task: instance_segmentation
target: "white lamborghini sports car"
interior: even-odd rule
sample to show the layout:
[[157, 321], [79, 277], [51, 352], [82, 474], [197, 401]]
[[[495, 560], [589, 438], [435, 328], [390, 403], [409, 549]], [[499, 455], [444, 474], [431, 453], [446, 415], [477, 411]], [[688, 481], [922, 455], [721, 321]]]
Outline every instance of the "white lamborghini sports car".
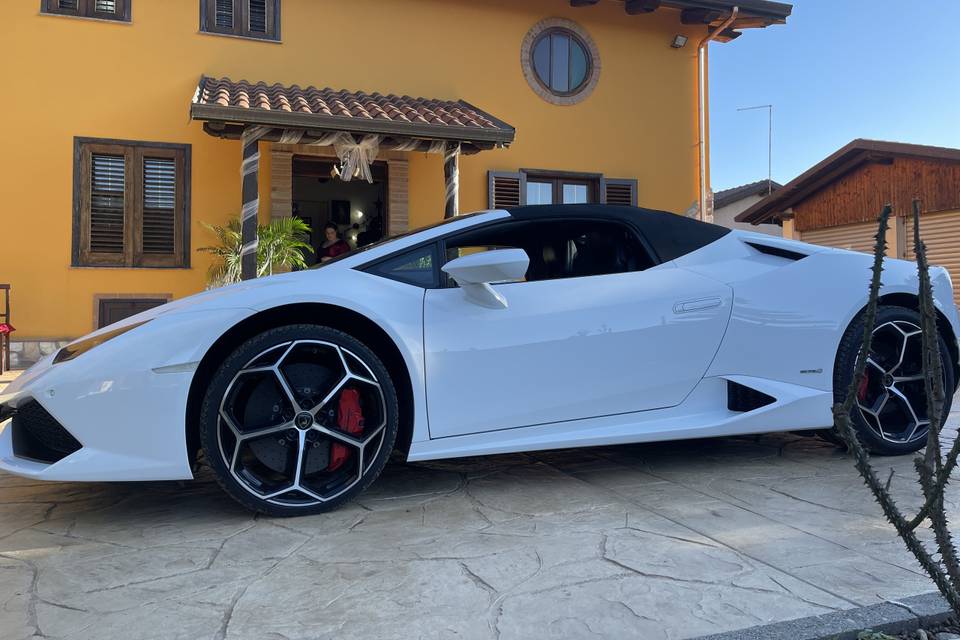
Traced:
[[[227, 493], [251, 509], [279, 516], [320, 512], [349, 500], [373, 482], [394, 450], [413, 461], [526, 451], [777, 431], [818, 430], [830, 437], [832, 404], [851, 379], [867, 300], [871, 256], [713, 226], [672, 214], [628, 207], [573, 205], [496, 210], [463, 216], [338, 257], [319, 268], [263, 278], [206, 292], [147, 311], [77, 340], [25, 372], [0, 394], [0, 470], [42, 480], [105, 481], [189, 479], [199, 459], [210, 465]], [[853, 415], [861, 440], [875, 453], [902, 454], [922, 448], [928, 426], [922, 386], [916, 264], [892, 259], [886, 263], [874, 345]], [[959, 326], [949, 274], [932, 269], [947, 389], [956, 388]]]

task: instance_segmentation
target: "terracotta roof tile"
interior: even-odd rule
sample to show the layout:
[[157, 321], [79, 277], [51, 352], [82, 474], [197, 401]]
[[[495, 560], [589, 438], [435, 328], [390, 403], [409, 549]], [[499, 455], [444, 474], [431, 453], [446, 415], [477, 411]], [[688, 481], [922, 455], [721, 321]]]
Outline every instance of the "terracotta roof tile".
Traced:
[[461, 101], [447, 101], [389, 94], [354, 92], [325, 88], [289, 86], [259, 82], [233, 81], [228, 78], [219, 79], [203, 77], [194, 100], [194, 105], [202, 105], [319, 115], [365, 120], [380, 120], [427, 125], [495, 130], [512, 130], [509, 126], [497, 121], [490, 115]]

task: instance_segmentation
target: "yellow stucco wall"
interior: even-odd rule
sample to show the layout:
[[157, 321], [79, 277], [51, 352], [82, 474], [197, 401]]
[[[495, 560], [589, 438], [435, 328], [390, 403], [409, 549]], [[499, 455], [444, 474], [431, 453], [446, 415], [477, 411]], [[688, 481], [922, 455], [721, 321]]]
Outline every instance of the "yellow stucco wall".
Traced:
[[[177, 298], [203, 289], [208, 261], [194, 249], [213, 240], [199, 222], [221, 223], [240, 209], [239, 143], [209, 137], [189, 117], [189, 103], [200, 75], [466, 100], [517, 127], [516, 143], [508, 150], [494, 150], [461, 160], [461, 211], [480, 209], [487, 206], [487, 170], [530, 168], [601, 172], [611, 177], [637, 177], [641, 205], [683, 212], [697, 197], [696, 42], [705, 29], [680, 25], [678, 12], [666, 10], [643, 16], [627, 16], [618, 2], [573, 10], [565, 0], [282, 0], [282, 44], [199, 34], [198, 0], [132, 0], [132, 24], [40, 15], [38, 0], [10, 2], [0, 28], [0, 52], [6, 89], [2, 104], [6, 152], [1, 157], [0, 281], [13, 285], [13, 319], [19, 339], [77, 336], [91, 330], [94, 293], [171, 293]], [[73, 136], [188, 143], [192, 146], [192, 269], [71, 268]], [[572, 107], [551, 106], [532, 92], [523, 77], [519, 61], [522, 38], [533, 24], [548, 16], [568, 17], [585, 27], [600, 48], [602, 71], [598, 87], [587, 101]], [[410, 154], [410, 226], [437, 221], [444, 211], [441, 158]], [[269, 154], [265, 152], [261, 176], [261, 215], [269, 213]], [[674, 33], [686, 33], [692, 41], [681, 51], [668, 47]]]

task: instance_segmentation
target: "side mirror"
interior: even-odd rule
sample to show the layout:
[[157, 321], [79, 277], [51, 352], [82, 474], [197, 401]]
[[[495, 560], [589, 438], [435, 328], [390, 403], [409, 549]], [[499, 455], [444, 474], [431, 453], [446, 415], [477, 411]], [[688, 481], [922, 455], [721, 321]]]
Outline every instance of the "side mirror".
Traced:
[[464, 256], [454, 259], [443, 266], [442, 270], [453, 278], [463, 290], [470, 301], [480, 305], [492, 308], [507, 308], [507, 300], [491, 287], [491, 283], [505, 282], [521, 280], [525, 275], [529, 266], [529, 258], [523, 249], [499, 249]]

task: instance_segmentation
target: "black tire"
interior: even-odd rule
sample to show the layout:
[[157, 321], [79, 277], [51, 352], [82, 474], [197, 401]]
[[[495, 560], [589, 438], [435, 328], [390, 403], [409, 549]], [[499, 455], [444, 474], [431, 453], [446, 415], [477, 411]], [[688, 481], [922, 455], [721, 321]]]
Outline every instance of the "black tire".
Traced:
[[[345, 332], [319, 325], [297, 324], [270, 329], [242, 343], [226, 358], [212, 377], [201, 406], [199, 433], [204, 456], [226, 493], [248, 509], [272, 516], [284, 517], [314, 514], [332, 510], [357, 496], [379, 476], [393, 449], [398, 429], [398, 400], [394, 384], [382, 362], [367, 346]], [[341, 423], [345, 409], [339, 404], [346, 389], [353, 389], [365, 422], [356, 420], [351, 431]]]
[[[886, 455], [901, 455], [916, 452], [925, 446], [927, 429], [921, 426], [911, 437], [912, 425], [919, 424], [906, 417], [911, 414], [926, 418], [926, 404], [922, 382], [892, 382], [888, 388], [887, 382], [895, 379], [892, 373], [916, 373], [919, 364], [913, 364], [907, 372], [905, 364], [898, 365], [901, 370], [891, 369], [891, 374], [884, 373], [886, 366], [896, 354], [897, 329], [901, 330], [906, 346], [902, 347], [899, 362], [914, 361], [910, 354], [919, 350], [919, 335], [907, 333], [920, 326], [920, 314], [916, 310], [897, 306], [881, 305], [878, 309], [871, 360], [882, 364], [868, 370], [864, 386], [858, 393], [858, 400], [851, 412], [851, 419], [861, 443], [873, 454]], [[853, 374], [856, 360], [862, 340], [865, 320], [861, 312], [851, 323], [844, 335], [839, 346], [834, 371], [834, 401], [842, 403]], [[942, 414], [945, 421], [950, 409], [955, 388], [954, 367], [945, 341], [939, 336], [944, 381], [945, 403]], [[861, 404], [884, 407], [879, 416], [862, 408]], [[839, 435], [829, 429], [823, 436], [829, 441], [839, 440]], [[894, 386], [908, 402], [900, 402], [900, 396], [890, 394]], [[894, 398], [893, 410], [886, 408], [890, 398]], [[904, 423], [902, 430], [897, 429], [900, 422]], [[885, 341], [890, 345], [885, 348]]]

